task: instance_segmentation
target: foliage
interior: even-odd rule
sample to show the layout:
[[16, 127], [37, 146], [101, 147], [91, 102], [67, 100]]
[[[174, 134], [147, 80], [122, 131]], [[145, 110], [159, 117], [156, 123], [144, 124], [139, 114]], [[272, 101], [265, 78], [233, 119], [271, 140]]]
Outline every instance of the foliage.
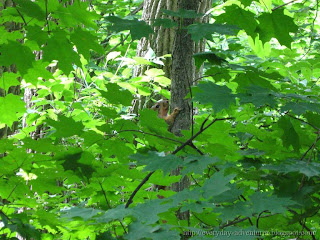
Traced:
[[[136, 40], [153, 34], [152, 27], [129, 13], [141, 4], [141, 0], [75, 2], [38, 0], [32, 1], [16, 0], [9, 6], [0, 3], [0, 63], [1, 67], [0, 92], [0, 131], [14, 134], [0, 134], [0, 201], [1, 235], [7, 239], [15, 239], [16, 234], [27, 239], [176, 239], [184, 234], [195, 239], [256, 239], [260, 233], [260, 239], [288, 239], [283, 237], [302, 235], [301, 239], [319, 239], [320, 205], [319, 185], [320, 167], [319, 155], [320, 123], [319, 96], [320, 86], [319, 1], [292, 1], [284, 6], [283, 0], [255, 1], [213, 1], [209, 24], [195, 23], [187, 28], [194, 41], [207, 38], [208, 51], [194, 56], [198, 68], [204, 63], [204, 76], [199, 85], [192, 87], [192, 100], [199, 113], [194, 118], [193, 131], [183, 131], [183, 136], [178, 137], [169, 132], [163, 119], [159, 119], [152, 110], [144, 109], [137, 115], [129, 114], [132, 99], [137, 96], [146, 96], [152, 99], [154, 92], [169, 98], [170, 79], [166, 78], [157, 61], [135, 57]], [[188, 176], [192, 181], [191, 188], [178, 192], [156, 189], [158, 185], [168, 187], [184, 176]], [[177, 12], [164, 11], [168, 16], [198, 18], [199, 14], [184, 9]], [[141, 63], [152, 67], [141, 76], [132, 79], [132, 69]], [[177, 29], [179, 25], [169, 19], [154, 20], [154, 25]], [[176, 211], [190, 211], [190, 223], [177, 219]], [[23, 102], [23, 96], [32, 91], [31, 104]], [[177, 167], [181, 167], [181, 175], [175, 176], [169, 173]], [[18, 85], [22, 91], [11, 92]]]

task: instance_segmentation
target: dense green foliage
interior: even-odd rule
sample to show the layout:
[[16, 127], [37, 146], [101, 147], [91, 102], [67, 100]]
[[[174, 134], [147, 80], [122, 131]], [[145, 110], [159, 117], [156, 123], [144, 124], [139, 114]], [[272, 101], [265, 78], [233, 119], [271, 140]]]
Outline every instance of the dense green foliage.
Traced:
[[[199, 113], [194, 116], [192, 131], [183, 131], [183, 137], [178, 137], [169, 132], [163, 119], [157, 118], [156, 113], [149, 109], [142, 109], [138, 115], [128, 114], [133, 99], [138, 96], [153, 97], [155, 93], [170, 98], [170, 82], [161, 69], [161, 58], [156, 58], [150, 54], [149, 59], [134, 57], [137, 40], [152, 33], [152, 28], [138, 19], [141, 12], [134, 16], [129, 13], [138, 7], [142, 1], [127, 0], [82, 2], [78, 0], [69, 5], [68, 1], [26, 0], [14, 0], [13, 5], [0, 11], [0, 64], [2, 68], [0, 87], [4, 93], [0, 98], [0, 129], [19, 123], [14, 133], [0, 139], [0, 235], [7, 239], [15, 239], [16, 233], [27, 239], [111, 239], [115, 238], [134, 239], [179, 239], [182, 234], [194, 234], [193, 239], [257, 239], [256, 234], [265, 234], [259, 239], [288, 239], [303, 233], [302, 239], [320, 239], [320, 193], [320, 160], [319, 149], [320, 129], [320, 86], [319, 1], [294, 1], [282, 7], [283, 0], [240, 0], [213, 1], [210, 24], [192, 24], [188, 29], [194, 40], [207, 39], [208, 51], [194, 56], [197, 67], [204, 63], [204, 76], [198, 85], [192, 88], [192, 100]], [[178, 193], [168, 190], [153, 190], [155, 185], [169, 186], [186, 174], [192, 181], [190, 188]], [[132, 78], [132, 69], [139, 64], [149, 65], [150, 69], [143, 76]], [[200, 17], [193, 12], [182, 10], [177, 12], [165, 11], [167, 15], [188, 18]], [[168, 19], [154, 21], [158, 26], [177, 28], [178, 24]], [[179, 220], [176, 216], [177, 210], [190, 212], [190, 222]], [[30, 89], [34, 94], [30, 106], [26, 107], [23, 96]], [[178, 165], [182, 168], [180, 177], [169, 175]], [[133, 192], [147, 175], [151, 176], [138, 192]], [[10, 92], [12, 86], [21, 86], [21, 93]], [[8, 71], [14, 65], [17, 71]]]

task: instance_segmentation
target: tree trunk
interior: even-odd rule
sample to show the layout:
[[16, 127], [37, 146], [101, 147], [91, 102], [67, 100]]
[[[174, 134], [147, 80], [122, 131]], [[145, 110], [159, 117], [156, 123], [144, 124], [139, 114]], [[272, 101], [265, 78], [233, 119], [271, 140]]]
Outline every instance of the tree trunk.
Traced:
[[[146, 53], [151, 49], [156, 53], [154, 54], [158, 57], [168, 54], [172, 54], [174, 40], [177, 29], [171, 28], [165, 28], [162, 26], [152, 27], [155, 33], [150, 35], [149, 39], [143, 38], [138, 42], [137, 51], [136, 55], [139, 57], [145, 57]], [[172, 11], [178, 11], [178, 4], [179, 0], [145, 0], [143, 7], [142, 20], [151, 25], [154, 23], [155, 19], [170, 19], [176, 21], [172, 16], [167, 16], [160, 10], [164, 9]], [[200, 13], [205, 13], [210, 9], [212, 0], [197, 0], [197, 6], [194, 10]], [[164, 61], [165, 66], [163, 68], [166, 77], [171, 78], [171, 62], [172, 62], [170, 58], [166, 58]], [[134, 75], [135, 77], [143, 74], [148, 68], [147, 66], [137, 66], [134, 71]], [[202, 52], [205, 48], [205, 40], [195, 44], [194, 53]], [[198, 20], [198, 22], [208, 22], [209, 18], [207, 16]]]
[[[154, 34], [150, 34], [149, 39], [143, 38], [138, 42], [136, 55], [139, 57], [146, 57], [146, 53], [152, 49], [157, 57], [163, 56], [167, 54], [172, 54], [173, 47], [175, 36], [177, 29], [175, 28], [165, 28], [162, 26], [153, 27]], [[144, 0], [142, 18], [145, 22], [151, 25], [153, 24], [155, 19], [170, 19], [174, 21], [179, 22], [176, 18], [163, 14], [162, 9], [173, 11], [178, 11], [178, 4], [179, 0]], [[139, 109], [146, 107], [151, 107], [152, 104], [144, 97], [142, 97], [133, 101], [133, 106], [130, 111], [132, 113], [137, 113]], [[197, 0], [197, 6], [195, 10], [199, 13], [206, 13], [210, 9], [212, 0]], [[171, 79], [172, 75], [172, 61], [170, 57], [168, 57], [162, 60], [164, 64], [163, 69], [165, 73], [165, 76]], [[132, 76], [136, 77], [142, 75], [150, 67], [141, 65], [136, 67]], [[204, 52], [206, 41], [202, 40], [197, 43], [194, 43], [194, 53]], [[208, 22], [209, 18], [210, 17], [207, 16], [197, 19], [197, 22]], [[199, 78], [202, 74], [201, 68], [199, 72], [195, 72], [195, 78]], [[156, 100], [159, 96], [155, 96]]]
[[[195, 19], [181, 19], [181, 24], [175, 34], [175, 39], [173, 47], [172, 60], [171, 107], [171, 110], [178, 106], [181, 110], [175, 121], [171, 131], [177, 135], [181, 135], [180, 131], [183, 129], [189, 129], [193, 120], [192, 115], [193, 107], [190, 99], [185, 99], [186, 95], [191, 92], [191, 87], [196, 75], [195, 65], [192, 57], [196, 50], [196, 46], [190, 35], [188, 33], [186, 27], [193, 23]], [[179, 0], [178, 9], [194, 10], [196, 11], [199, 7], [199, 0]], [[179, 192], [190, 186], [190, 179], [185, 175], [180, 181], [172, 185], [172, 190]], [[189, 221], [189, 211], [183, 212], [178, 211], [176, 216], [180, 219]], [[180, 169], [179, 168], [171, 172], [172, 175], [180, 175]]]
[[[205, 40], [195, 43], [187, 33], [187, 29], [182, 28], [191, 24], [195, 21], [200, 22], [208, 22], [209, 16], [198, 19], [183, 19], [182, 25], [175, 29], [174, 28], [152, 27], [155, 33], [150, 35], [149, 39], [143, 38], [139, 41], [137, 48], [137, 56], [141, 57], [145, 57], [146, 53], [152, 49], [157, 57], [172, 53], [172, 60], [167, 57], [164, 61], [165, 66], [163, 67], [166, 77], [172, 79], [171, 92], [171, 110], [177, 107], [182, 109], [175, 121], [172, 131], [176, 134], [180, 134], [181, 129], [189, 129], [192, 122], [192, 105], [190, 100], [184, 100], [185, 96], [190, 92], [190, 88], [193, 83], [193, 80], [198, 78], [202, 75], [202, 71], [197, 72], [194, 63], [192, 55], [196, 53], [203, 52], [206, 44]], [[142, 19], [152, 26], [155, 19], [161, 19], [168, 18], [180, 24], [180, 21], [164, 14], [161, 9], [176, 11], [179, 9], [184, 9], [193, 10], [199, 13], [206, 13], [210, 8], [212, 4], [212, 0], [144, 0]], [[172, 189], [175, 191], [180, 191], [190, 186], [190, 180], [185, 176], [179, 183], [173, 184]], [[144, 66], [138, 66], [134, 72], [134, 76], [142, 75], [148, 67]], [[177, 212], [178, 219], [189, 220], [189, 212], [183, 213]], [[175, 175], [180, 175], [180, 170], [178, 169], [171, 173]], [[140, 106], [145, 105], [140, 103]]]

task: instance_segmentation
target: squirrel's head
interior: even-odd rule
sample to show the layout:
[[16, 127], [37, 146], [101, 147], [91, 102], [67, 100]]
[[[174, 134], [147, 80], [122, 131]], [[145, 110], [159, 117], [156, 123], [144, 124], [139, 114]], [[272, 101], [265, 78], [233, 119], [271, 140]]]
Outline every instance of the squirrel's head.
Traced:
[[169, 108], [169, 100], [162, 100], [164, 99], [157, 101], [155, 105], [150, 108], [157, 112], [159, 117], [163, 117], [167, 116]]
[[161, 111], [164, 110], [168, 110], [169, 108], [169, 101], [167, 100], [159, 100], [159, 102], [158, 100], [154, 106], [153, 105], [151, 109], [155, 110], [153, 111], [158, 111], [158, 113], [161, 109]]

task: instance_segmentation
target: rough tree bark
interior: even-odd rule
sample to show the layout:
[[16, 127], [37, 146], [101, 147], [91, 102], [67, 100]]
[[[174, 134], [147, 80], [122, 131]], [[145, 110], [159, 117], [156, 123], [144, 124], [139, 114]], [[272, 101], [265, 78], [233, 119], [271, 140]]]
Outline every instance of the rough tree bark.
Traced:
[[[168, 54], [172, 54], [173, 46], [175, 35], [177, 29], [171, 28], [165, 28], [162, 26], [152, 27], [155, 33], [150, 35], [149, 39], [143, 38], [138, 42], [137, 51], [136, 55], [140, 57], [144, 57], [149, 50], [152, 49], [158, 57]], [[163, 14], [162, 9], [173, 11], [178, 11], [178, 4], [179, 0], [145, 0], [143, 5], [142, 20], [151, 25], [153, 24], [155, 19], [165, 19], [165, 18], [177, 21], [177, 20], [170, 16]], [[212, 0], [198, 0], [196, 9], [193, 9], [199, 13], [206, 13], [210, 9]], [[166, 77], [171, 78], [171, 59], [167, 57], [164, 61], [165, 66], [163, 68]], [[205, 41], [199, 41], [198, 43], [194, 43], [194, 53], [202, 52], [205, 48]], [[134, 71], [134, 76], [138, 76], [143, 74], [146, 69], [147, 71], [148, 66], [138, 66]], [[206, 16], [196, 20], [199, 22], [208, 22], [209, 18], [210, 17]], [[201, 74], [201, 71], [198, 73]]]
[[[193, 23], [193, 21], [202, 22], [209, 22], [209, 15], [198, 19], [183, 19], [182, 24], [176, 29], [172, 28], [154, 27], [154, 34], [150, 35], [149, 39], [144, 38], [139, 41], [137, 48], [137, 56], [144, 57], [150, 48], [155, 52], [156, 56], [162, 56], [166, 54], [172, 54], [172, 60], [169, 58], [165, 60], [163, 69], [167, 78], [172, 79], [171, 92], [171, 109], [178, 107], [182, 109], [176, 120], [172, 130], [176, 134], [180, 134], [181, 129], [189, 129], [192, 122], [192, 105], [190, 100], [183, 99], [189, 92], [194, 79], [198, 78], [202, 75], [202, 71], [197, 72], [194, 63], [192, 55], [204, 51], [206, 42], [204, 40], [197, 43], [193, 42], [190, 35], [187, 34], [187, 30], [183, 28]], [[161, 9], [165, 9], [173, 11], [180, 9], [186, 9], [193, 10], [199, 13], [205, 13], [211, 8], [212, 0], [145, 0], [143, 8], [142, 20], [146, 21], [148, 24], [152, 25], [155, 19], [162, 18], [168, 18], [180, 23], [179, 20], [163, 14]], [[175, 191], [180, 191], [190, 186], [190, 180], [185, 176], [179, 183], [173, 184], [172, 189]], [[143, 66], [138, 66], [134, 72], [134, 76], [138, 76], [144, 73], [147, 67]], [[189, 212], [177, 213], [179, 219], [189, 220]], [[180, 175], [180, 170], [178, 169], [171, 174]]]
[[[192, 121], [192, 114], [193, 108], [190, 99], [185, 99], [186, 95], [190, 92], [193, 81], [195, 79], [196, 73], [194, 61], [192, 56], [195, 52], [195, 44], [188, 33], [186, 27], [193, 23], [195, 19], [181, 19], [181, 24], [175, 34], [175, 37], [172, 54], [171, 99], [171, 106], [173, 110], [176, 106], [182, 109], [175, 121], [171, 131], [177, 135], [180, 135], [181, 130], [190, 128]], [[197, 0], [179, 0], [178, 5], [179, 9], [196, 10], [198, 9], [199, 1]], [[172, 190], [178, 192], [190, 186], [190, 179], [185, 175], [180, 181], [172, 185]], [[183, 212], [177, 211], [177, 217], [182, 220], [189, 220], [189, 211]], [[172, 175], [180, 175], [180, 170], [179, 168], [171, 172]]]

